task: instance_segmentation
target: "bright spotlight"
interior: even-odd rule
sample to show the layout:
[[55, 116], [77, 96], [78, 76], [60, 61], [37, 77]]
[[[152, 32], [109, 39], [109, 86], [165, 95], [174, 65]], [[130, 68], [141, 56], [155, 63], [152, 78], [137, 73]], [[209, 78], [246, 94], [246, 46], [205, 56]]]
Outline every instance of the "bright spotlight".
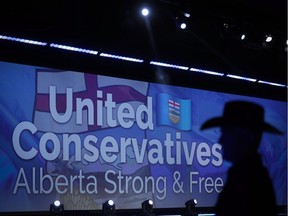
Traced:
[[143, 16], [148, 16], [149, 14], [149, 10], [147, 8], [143, 8], [141, 12]]
[[246, 37], [246, 35], [244, 34], [241, 35], [241, 40], [244, 40]]
[[110, 216], [115, 215], [115, 204], [113, 200], [107, 200], [107, 201], [103, 203], [102, 208], [102, 210], [105, 216], [109, 216], [108, 215]]
[[182, 29], [186, 29], [187, 26], [186, 23], [181, 23], [180, 28]]
[[55, 200], [52, 205], [51, 203], [50, 206], [50, 215], [56, 215], [54, 216], [58, 215], [56, 216], [60, 215], [63, 215], [64, 211], [64, 205], [60, 203], [60, 201], [59, 200]]
[[188, 13], [184, 13], [184, 16], [188, 18], [190, 17], [190, 14]]
[[267, 42], [271, 42], [272, 40], [272, 36], [271, 35], [267, 35], [266, 38], [265, 42], [266, 41]]
[[153, 201], [151, 200], [146, 200], [142, 202], [142, 215], [145, 216], [151, 216], [155, 215], [153, 213]]

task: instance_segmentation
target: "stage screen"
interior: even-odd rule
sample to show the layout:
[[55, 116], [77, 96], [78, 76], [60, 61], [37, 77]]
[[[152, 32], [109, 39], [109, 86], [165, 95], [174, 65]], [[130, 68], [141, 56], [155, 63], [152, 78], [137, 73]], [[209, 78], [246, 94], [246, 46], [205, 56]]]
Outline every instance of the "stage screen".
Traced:
[[[64, 71], [58, 69], [4, 62], [0, 62], [0, 156], [0, 212], [31, 211], [46, 211], [55, 199], [59, 199], [64, 205], [66, 210], [100, 210], [104, 201], [114, 199], [117, 209], [132, 209], [141, 208], [141, 203], [147, 199], [153, 199], [155, 208], [183, 208], [187, 200], [193, 198], [197, 199], [199, 207], [213, 207], [224, 184], [229, 163], [222, 159], [222, 147], [218, 144], [219, 128], [200, 131], [201, 124], [210, 118], [222, 115], [224, 104], [229, 101], [236, 100], [252, 101], [265, 107], [265, 120], [284, 132], [282, 136], [264, 133], [259, 150], [273, 180], [278, 205], [287, 205], [287, 102], [227, 93], [140, 81], [74, 71]], [[105, 74], [105, 71], [99, 71], [100, 74]]]

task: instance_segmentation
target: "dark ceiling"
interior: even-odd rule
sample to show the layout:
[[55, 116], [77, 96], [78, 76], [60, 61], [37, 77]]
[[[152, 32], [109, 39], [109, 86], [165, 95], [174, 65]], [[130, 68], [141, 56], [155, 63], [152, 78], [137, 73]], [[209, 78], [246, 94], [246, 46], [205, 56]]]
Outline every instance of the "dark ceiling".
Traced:
[[[86, 48], [127, 56], [158, 61], [240, 75], [285, 84], [287, 83], [287, 54], [286, 50], [287, 28], [287, 0], [168, 0], [141, 1], [137, 0], [73, 1], [50, 1], [32, 2], [22, 1], [16, 2], [8, 1], [0, 7], [0, 34], [10, 35]], [[188, 11], [191, 15], [188, 22], [188, 28], [184, 31], [179, 29], [176, 24], [183, 14]], [[145, 4], [151, 8], [150, 16], [145, 18], [140, 15], [140, 7]], [[268, 32], [275, 37], [270, 45], [263, 43], [264, 37]], [[242, 31], [247, 32], [248, 36], [246, 41], [240, 41], [238, 37]]]

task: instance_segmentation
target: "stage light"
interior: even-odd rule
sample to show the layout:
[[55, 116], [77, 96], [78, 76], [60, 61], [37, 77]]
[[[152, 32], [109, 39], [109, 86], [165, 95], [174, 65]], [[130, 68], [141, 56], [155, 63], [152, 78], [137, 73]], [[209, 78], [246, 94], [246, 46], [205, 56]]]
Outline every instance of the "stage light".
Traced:
[[230, 25], [229, 24], [225, 22], [224, 24], [223, 22], [223, 28], [225, 29], [229, 29], [230, 27]]
[[85, 49], [71, 46], [64, 45], [52, 43], [51, 42], [50, 47], [55, 48], [66, 50], [77, 52], [87, 53], [88, 54], [97, 55], [98, 51]]
[[153, 213], [153, 201], [151, 200], [146, 200], [142, 202], [142, 215], [145, 216], [151, 216], [155, 215]]
[[271, 82], [260, 80], [258, 80], [258, 83], [270, 85], [274, 86], [283, 87], [288, 87], [284, 84], [283, 84]]
[[188, 18], [190, 17], [190, 13], [186, 13], [185, 11], [184, 16]]
[[246, 35], [244, 34], [241, 35], [241, 40], [244, 40], [246, 37]]
[[149, 10], [147, 8], [143, 8], [141, 12], [143, 16], [148, 16], [149, 14]]
[[51, 203], [50, 206], [50, 215], [56, 215], [54, 216], [59, 215], [63, 215], [64, 213], [64, 205], [60, 203], [60, 201], [59, 200], [55, 200], [52, 205]]
[[202, 73], [212, 75], [219, 76], [223, 76], [226, 74], [223, 73], [212, 71], [200, 69], [194, 68], [190, 68], [190, 71]]
[[195, 212], [195, 208], [197, 204], [197, 200], [195, 199], [191, 199], [185, 202], [186, 209], [186, 213], [185, 216], [191, 216], [198, 215], [196, 211]]
[[101, 57], [112, 58], [121, 60], [135, 62], [140, 63], [144, 62], [144, 60], [135, 58], [128, 57], [116, 55], [114, 55], [106, 53], [100, 53], [100, 55]]
[[188, 67], [177, 65], [165, 63], [162, 62], [150, 61], [150, 64], [158, 66], [173, 68], [184, 70], [188, 70], [190, 68]]
[[230, 74], [225, 75], [230, 78], [238, 79], [252, 82], [256, 82], [257, 80], [257, 79], [246, 77], [236, 75]]
[[29, 44], [34, 45], [42, 46], [46, 46], [48, 44], [45, 42], [38, 41], [32, 40], [30, 40], [22, 38], [13, 37], [2, 35], [0, 35], [0, 39], [5, 40], [17, 42]]
[[187, 28], [188, 18], [188, 17], [184, 15], [186, 14], [180, 14], [182, 15], [178, 16], [175, 17], [176, 27], [181, 29], [183, 30]]
[[187, 26], [186, 23], [181, 23], [180, 28], [182, 29], [186, 29]]
[[113, 200], [107, 200], [107, 201], [103, 203], [102, 208], [102, 210], [104, 214], [104, 216], [111, 216], [115, 215], [115, 204]]
[[266, 39], [264, 40], [268, 43], [271, 42], [273, 38], [272, 37], [271, 35], [266, 35]]

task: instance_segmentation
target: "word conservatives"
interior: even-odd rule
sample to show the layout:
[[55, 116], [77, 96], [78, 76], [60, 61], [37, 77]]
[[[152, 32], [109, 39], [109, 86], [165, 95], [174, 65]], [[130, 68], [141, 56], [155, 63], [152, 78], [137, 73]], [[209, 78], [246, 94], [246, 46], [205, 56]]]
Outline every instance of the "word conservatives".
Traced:
[[[183, 163], [182, 158], [183, 156], [187, 165], [192, 165], [195, 157], [201, 166], [205, 166], [211, 163], [215, 166], [219, 166], [224, 162], [221, 153], [221, 145], [216, 143], [211, 146], [204, 142], [199, 143], [193, 142], [189, 143], [181, 140], [181, 132], [176, 132], [175, 141], [173, 141], [171, 133], [166, 133], [166, 137], [164, 141], [156, 139], [143, 139], [139, 142], [137, 138], [129, 137], [121, 137], [117, 140], [111, 136], [107, 136], [100, 140], [94, 135], [87, 135], [82, 142], [80, 135], [74, 134], [62, 134], [62, 145], [60, 139], [56, 134], [49, 132], [43, 134], [40, 138], [39, 145], [39, 149], [32, 147], [27, 151], [21, 144], [21, 135], [26, 129], [32, 134], [37, 133], [37, 129], [31, 122], [21, 122], [15, 129], [13, 135], [13, 144], [14, 150], [21, 159], [28, 160], [33, 159], [38, 153], [47, 161], [52, 161], [60, 157], [64, 161], [68, 161], [72, 158], [70, 150], [73, 145], [75, 153], [74, 161], [77, 162], [84, 161], [92, 163], [98, 161], [101, 157], [101, 161], [112, 163], [116, 161], [120, 161], [120, 163], [125, 163], [131, 158], [131, 154], [128, 159], [128, 151], [132, 148], [136, 163], [141, 164], [143, 163], [145, 158], [148, 158], [149, 164], [167, 164], [171, 165], [175, 164], [179, 165]], [[52, 149], [47, 148], [52, 141], [53, 145]]]

